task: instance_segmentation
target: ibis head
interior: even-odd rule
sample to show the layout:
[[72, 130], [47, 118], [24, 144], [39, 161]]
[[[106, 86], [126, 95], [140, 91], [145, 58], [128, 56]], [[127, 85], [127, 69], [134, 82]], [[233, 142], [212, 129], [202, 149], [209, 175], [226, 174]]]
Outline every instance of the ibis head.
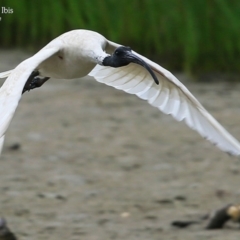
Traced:
[[130, 47], [122, 46], [121, 46], [117, 48], [116, 49], [112, 55], [104, 58], [102, 63], [104, 66], [108, 66], [116, 68], [125, 66], [131, 63], [135, 63], [140, 65], [147, 69], [149, 73], [150, 73], [156, 84], [160, 84], [159, 83], [158, 79], [149, 65], [143, 60], [135, 54], [132, 51]]

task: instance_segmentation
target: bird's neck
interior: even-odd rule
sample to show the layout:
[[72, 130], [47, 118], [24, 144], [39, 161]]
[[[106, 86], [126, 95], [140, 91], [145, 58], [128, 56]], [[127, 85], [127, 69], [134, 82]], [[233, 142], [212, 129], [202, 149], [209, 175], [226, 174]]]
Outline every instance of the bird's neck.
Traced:
[[111, 55], [107, 54], [104, 52], [104, 54], [98, 55], [93, 58], [96, 60], [97, 64], [104, 66], [110, 66], [108, 65], [104, 65], [104, 63], [103, 63], [105, 59], [111, 57]]

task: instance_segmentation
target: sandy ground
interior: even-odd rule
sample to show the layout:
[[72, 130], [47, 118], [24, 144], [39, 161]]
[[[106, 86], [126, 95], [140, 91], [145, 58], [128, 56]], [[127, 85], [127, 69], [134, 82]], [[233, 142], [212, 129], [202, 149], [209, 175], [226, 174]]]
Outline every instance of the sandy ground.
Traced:
[[[222, 230], [208, 231], [204, 229], [206, 222], [183, 229], [178, 229], [171, 226], [171, 221], [197, 219], [204, 215], [229, 203], [238, 203], [240, 195], [239, 181], [240, 177], [240, 159], [231, 157], [216, 148], [182, 123], [177, 122], [136, 97], [114, 89], [89, 79], [67, 81], [51, 80], [40, 89], [24, 95], [13, 121], [8, 131], [4, 149], [0, 161], [0, 215], [6, 218], [12, 231], [22, 240], [60, 240], [109, 240], [113, 239], [146, 240], [158, 240], [221, 239], [228, 240], [239, 239], [239, 226], [231, 223]], [[186, 85], [208, 110], [233, 134], [240, 140], [240, 104], [239, 99], [240, 85], [223, 82], [200, 84], [184, 81]], [[27, 57], [21, 51], [1, 51], [1, 58], [0, 71], [8, 70]], [[21, 145], [19, 149], [13, 149], [17, 144]]]

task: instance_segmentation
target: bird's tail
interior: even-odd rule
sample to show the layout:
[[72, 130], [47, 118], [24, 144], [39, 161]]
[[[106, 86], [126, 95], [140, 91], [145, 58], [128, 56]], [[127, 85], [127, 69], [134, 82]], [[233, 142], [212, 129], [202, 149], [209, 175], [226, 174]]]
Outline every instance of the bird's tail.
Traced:
[[10, 75], [13, 70], [8, 70], [10, 71], [7, 71], [0, 73], [0, 78], [6, 78]]

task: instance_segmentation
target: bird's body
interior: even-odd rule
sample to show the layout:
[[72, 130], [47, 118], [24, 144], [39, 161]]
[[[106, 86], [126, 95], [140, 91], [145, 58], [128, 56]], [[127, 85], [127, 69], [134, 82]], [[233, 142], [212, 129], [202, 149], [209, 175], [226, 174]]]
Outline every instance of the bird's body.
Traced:
[[62, 79], [67, 79], [80, 78], [88, 75], [90, 71], [94, 68], [99, 61], [99, 56], [103, 57], [108, 55], [104, 51], [107, 44], [107, 40], [101, 35], [95, 32], [83, 30], [77, 30], [68, 32], [60, 36], [52, 41], [42, 49], [55, 48], [56, 46], [61, 50], [49, 58], [39, 65], [38, 70], [42, 76], [47, 76], [51, 78]]
[[240, 155], [240, 143], [226, 131], [203, 107], [181, 82], [168, 71], [157, 64], [131, 50], [129, 47], [123, 47], [116, 43], [111, 42], [101, 35], [95, 32], [86, 30], [74, 30], [64, 34], [53, 40], [37, 53], [33, 56], [19, 64], [14, 70], [2, 73], [0, 73], [0, 77], [8, 77], [4, 83], [0, 90], [0, 150], [4, 139], [4, 135], [13, 116], [23, 91], [26, 91], [25, 84], [32, 80], [31, 77], [34, 72], [45, 78], [45, 82], [48, 78], [67, 79], [78, 78], [88, 75], [93, 76], [96, 80], [131, 94], [135, 94], [142, 99], [146, 100], [152, 105], [158, 108], [166, 114], [170, 114], [178, 121], [185, 120], [188, 126], [197, 131], [224, 151], [236, 155]]

